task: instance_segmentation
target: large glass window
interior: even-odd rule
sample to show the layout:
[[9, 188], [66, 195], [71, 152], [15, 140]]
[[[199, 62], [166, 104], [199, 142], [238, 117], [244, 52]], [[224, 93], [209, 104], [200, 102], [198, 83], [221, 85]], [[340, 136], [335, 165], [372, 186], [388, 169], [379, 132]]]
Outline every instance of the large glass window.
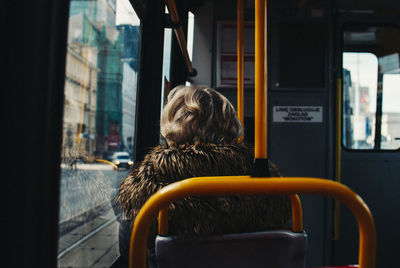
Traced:
[[361, 27], [357, 26], [344, 32], [344, 51], [349, 50], [343, 54], [343, 74], [342, 78], [343, 100], [343, 121], [342, 125], [343, 141], [345, 148], [352, 149], [381, 150], [392, 150], [400, 148], [400, 104], [400, 67], [399, 54], [400, 48], [399, 29], [388, 27]]
[[[382, 103], [382, 125], [381, 130], [382, 135], [381, 149], [399, 149], [400, 147], [400, 83], [400, 73], [398, 69], [396, 73], [389, 73], [383, 74]], [[399, 55], [395, 54], [397, 61], [397, 66], [399, 61]]]
[[192, 12], [188, 12], [188, 18], [187, 37], [187, 48], [190, 60], [192, 61], [193, 60], [192, 56], [193, 52], [193, 47], [194, 33], [194, 29], [195, 17], [193, 13]]
[[[194, 33], [194, 29], [195, 17], [193, 13], [192, 12], [188, 12], [188, 18], [187, 37], [187, 48], [189, 57], [192, 62], [193, 60], [193, 49]], [[191, 83], [190, 81], [186, 81], [186, 86], [190, 85]]]
[[374, 54], [368, 53], [343, 53], [343, 113], [344, 111], [343, 129], [344, 139], [346, 147], [354, 149], [372, 149], [374, 142], [375, 122], [376, 102], [378, 63], [378, 59]]
[[[166, 101], [166, 99], [168, 94], [171, 89], [170, 82], [170, 75], [171, 53], [171, 48], [173, 31], [170, 29], [166, 28], [165, 30], [164, 28], [164, 38], [163, 55], [163, 59], [162, 80], [162, 84], [161, 105], [160, 114]], [[167, 8], [165, 8], [167, 14]]]
[[140, 22], [128, 0], [70, 0], [69, 24], [65, 87], [61, 176], [59, 239], [59, 250], [58, 261], [59, 267], [109, 267], [118, 256], [118, 230], [116, 218], [121, 214], [114, 200], [120, 180], [126, 176], [131, 165], [134, 146], [136, 98], [138, 63], [138, 53], [140, 34]]

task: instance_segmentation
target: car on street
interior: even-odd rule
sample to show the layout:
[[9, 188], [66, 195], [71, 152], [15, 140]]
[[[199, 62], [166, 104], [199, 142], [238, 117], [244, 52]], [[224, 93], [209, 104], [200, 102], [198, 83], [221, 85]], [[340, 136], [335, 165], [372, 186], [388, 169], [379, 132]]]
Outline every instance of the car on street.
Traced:
[[133, 164], [133, 162], [128, 152], [116, 152], [112, 155], [111, 160], [118, 168], [130, 168]]

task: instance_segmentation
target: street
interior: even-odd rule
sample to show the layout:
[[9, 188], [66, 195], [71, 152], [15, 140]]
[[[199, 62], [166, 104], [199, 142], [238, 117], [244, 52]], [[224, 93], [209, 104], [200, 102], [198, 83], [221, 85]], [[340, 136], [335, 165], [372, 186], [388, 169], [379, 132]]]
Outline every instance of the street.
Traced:
[[68, 166], [62, 165], [61, 182], [59, 230], [60, 232], [58, 253], [59, 267], [108, 267], [118, 256], [118, 224], [116, 220], [120, 212], [118, 207], [113, 201], [118, 189], [118, 185], [123, 178], [127, 176], [129, 170], [124, 170], [114, 171], [111, 165], [103, 164], [90, 164], [85, 163], [79, 164], [73, 169]]
[[113, 207], [115, 205], [113, 201], [116, 194], [120, 181], [128, 175], [128, 170], [122, 169], [124, 170], [114, 171], [111, 165], [103, 164], [88, 164], [77, 164], [76, 169], [71, 169], [70, 167], [62, 166], [60, 193], [60, 209], [59, 220], [60, 226], [67, 225], [68, 222], [73, 222], [81, 220], [85, 220], [85, 215], [93, 213], [97, 208], [109, 205]]

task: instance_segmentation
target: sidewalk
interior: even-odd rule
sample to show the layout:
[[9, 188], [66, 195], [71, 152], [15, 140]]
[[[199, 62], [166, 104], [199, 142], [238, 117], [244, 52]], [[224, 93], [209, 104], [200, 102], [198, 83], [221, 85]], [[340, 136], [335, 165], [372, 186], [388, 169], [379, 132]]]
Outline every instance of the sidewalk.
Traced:
[[[109, 170], [113, 171], [113, 166], [108, 164], [102, 163], [77, 163], [76, 165], [76, 169], [79, 170]], [[70, 165], [65, 163], [61, 163], [61, 168], [64, 169], [71, 169]]]

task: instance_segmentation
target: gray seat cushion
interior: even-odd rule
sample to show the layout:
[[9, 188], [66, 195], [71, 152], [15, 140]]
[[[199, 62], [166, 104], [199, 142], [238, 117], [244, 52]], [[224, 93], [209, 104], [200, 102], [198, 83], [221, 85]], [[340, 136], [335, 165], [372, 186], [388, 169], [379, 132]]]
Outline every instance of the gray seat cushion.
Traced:
[[307, 236], [305, 232], [301, 233], [294, 233], [290, 231], [266, 231], [261, 232], [234, 234], [215, 236], [197, 240], [185, 240], [179, 237], [169, 237], [157, 236], [156, 241], [156, 255], [159, 268], [200, 267], [265, 267], [278, 268], [282, 267], [295, 268], [304, 268], [307, 245]]

